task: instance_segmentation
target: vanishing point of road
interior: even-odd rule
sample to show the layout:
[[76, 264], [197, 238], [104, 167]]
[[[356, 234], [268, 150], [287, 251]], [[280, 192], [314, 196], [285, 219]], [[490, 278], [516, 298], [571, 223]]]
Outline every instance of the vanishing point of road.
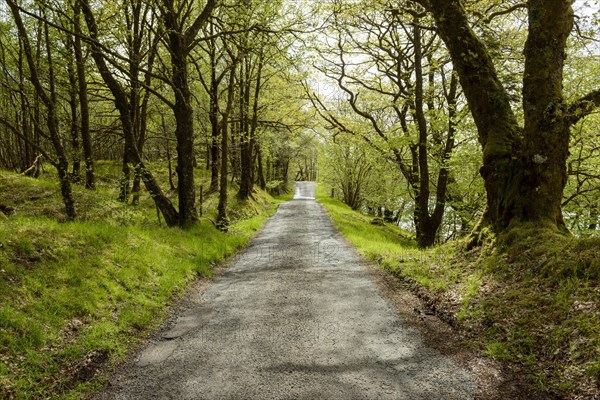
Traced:
[[173, 322], [149, 343], [111, 382], [97, 399], [396, 399], [420, 399], [427, 400], [472, 399], [477, 388], [474, 377], [455, 361], [426, 346], [419, 332], [404, 323], [393, 306], [383, 297], [365, 269], [366, 263], [340, 235], [321, 205], [316, 202], [314, 183], [297, 182], [295, 199], [283, 204], [246, 249], [229, 263], [225, 272], [189, 300], [173, 318]]

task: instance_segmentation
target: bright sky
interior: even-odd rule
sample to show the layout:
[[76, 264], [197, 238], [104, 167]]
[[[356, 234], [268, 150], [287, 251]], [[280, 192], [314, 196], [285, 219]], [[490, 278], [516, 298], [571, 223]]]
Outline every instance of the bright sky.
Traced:
[[[600, 31], [600, 0], [575, 0], [573, 6], [579, 26], [583, 31], [587, 28], [594, 27]], [[311, 85], [317, 94], [324, 100], [328, 98], [336, 98], [340, 96], [345, 97], [345, 94], [338, 88], [337, 83], [324, 77], [320, 72], [315, 71], [311, 73], [312, 79]], [[594, 44], [590, 45], [588, 49], [591, 53], [600, 55], [600, 35], [597, 36], [598, 41]], [[297, 8], [300, 3], [304, 7], [309, 7], [316, 0], [288, 0], [296, 5]], [[324, 43], [327, 39], [324, 37], [322, 39]], [[304, 68], [311, 68], [307, 64]]]

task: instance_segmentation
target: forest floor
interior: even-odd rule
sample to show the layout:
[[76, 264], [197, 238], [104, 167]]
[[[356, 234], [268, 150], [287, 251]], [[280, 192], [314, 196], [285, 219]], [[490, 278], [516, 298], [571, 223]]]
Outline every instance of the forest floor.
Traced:
[[210, 284], [200, 283], [192, 287], [187, 296], [149, 342], [120, 367], [98, 399], [129, 399], [150, 398], [173, 399], [426, 399], [519, 399], [519, 388], [506, 382], [492, 363], [467, 351], [460, 339], [446, 324], [427, 312], [422, 302], [404, 288], [390, 286], [389, 275], [365, 261], [337, 231], [323, 207], [314, 200], [314, 186], [306, 183], [297, 185], [295, 199], [280, 205], [278, 210], [244, 251], [237, 255]]

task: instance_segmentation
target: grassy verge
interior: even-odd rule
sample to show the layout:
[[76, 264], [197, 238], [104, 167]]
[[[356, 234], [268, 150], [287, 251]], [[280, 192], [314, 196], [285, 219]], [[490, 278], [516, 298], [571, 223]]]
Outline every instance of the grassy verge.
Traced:
[[276, 207], [277, 201], [260, 191], [251, 202], [239, 202], [232, 191], [230, 212], [234, 222], [228, 235], [216, 230], [209, 219], [211, 214], [188, 232], [159, 225], [151, 200], [145, 196], [137, 208], [113, 201], [116, 196], [116, 187], [100, 185], [95, 193], [76, 187], [75, 194], [82, 220], [70, 224], [56, 221], [62, 212], [57, 185], [53, 179], [31, 179], [0, 171], [0, 188], [4, 203], [17, 208], [17, 215], [0, 221], [0, 398], [14, 399], [53, 398], [77, 399], [98, 385], [98, 379], [93, 378], [98, 368], [107, 362], [118, 360], [152, 327], [157, 325], [166, 314], [167, 306], [195, 277], [211, 275], [215, 265], [246, 244]]
[[543, 397], [552, 395], [572, 399], [600, 398], [600, 239], [570, 239], [551, 231], [540, 231], [538, 227], [524, 227], [513, 230], [510, 235], [471, 252], [465, 252], [461, 243], [455, 243], [424, 251], [417, 249], [412, 241], [406, 239], [408, 235], [391, 225], [378, 226], [370, 224], [373, 219], [353, 211], [343, 204], [320, 195], [317, 199], [324, 205], [338, 229], [367, 258], [377, 263], [400, 279], [409, 282], [436, 312], [461, 329], [475, 346], [494, 359], [503, 361], [506, 366], [526, 376], [535, 391]]

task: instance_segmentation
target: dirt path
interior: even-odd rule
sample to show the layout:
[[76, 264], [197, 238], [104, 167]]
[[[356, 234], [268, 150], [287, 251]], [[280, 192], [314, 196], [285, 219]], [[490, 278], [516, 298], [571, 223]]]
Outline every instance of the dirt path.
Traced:
[[418, 332], [401, 321], [394, 306], [384, 299], [366, 271], [364, 262], [337, 232], [323, 208], [314, 201], [314, 187], [309, 183], [298, 183], [295, 200], [283, 204], [245, 251], [232, 262], [225, 273], [182, 308], [174, 323], [144, 349], [123, 372], [116, 375], [109, 388], [97, 398], [134, 399], [473, 399], [477, 385], [474, 377], [451, 359], [426, 346]]

